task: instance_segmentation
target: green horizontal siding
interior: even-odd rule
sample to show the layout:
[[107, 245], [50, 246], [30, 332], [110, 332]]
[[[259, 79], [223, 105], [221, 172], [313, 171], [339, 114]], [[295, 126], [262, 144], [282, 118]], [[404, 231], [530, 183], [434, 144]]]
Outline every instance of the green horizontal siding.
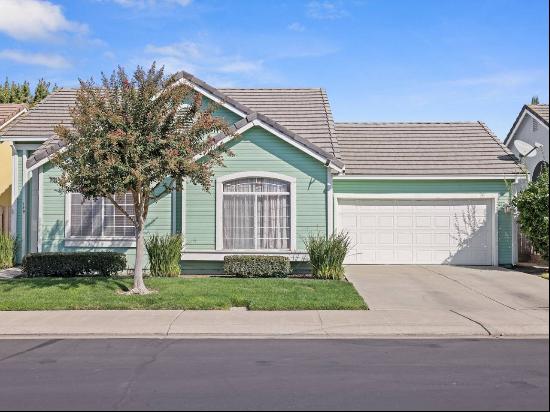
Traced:
[[222, 274], [223, 272], [223, 261], [181, 261], [181, 268], [184, 275], [199, 275]]
[[215, 224], [216, 204], [215, 197], [215, 181], [217, 177], [238, 172], [274, 172], [296, 178], [296, 222], [297, 250], [304, 250], [303, 240], [306, 235], [312, 232], [326, 232], [326, 168], [322, 163], [259, 127], [252, 127], [228, 145], [235, 156], [226, 158], [224, 167], [215, 167], [212, 182], [212, 187], [208, 193], [200, 187], [188, 183], [186, 190], [186, 229], [185, 234], [187, 250], [215, 250], [216, 229]]
[[333, 186], [335, 194], [344, 193], [366, 194], [371, 193], [381, 194], [404, 193], [430, 193], [434, 194], [445, 193], [498, 193], [499, 197], [497, 218], [498, 224], [498, 259], [500, 265], [509, 265], [513, 263], [512, 250], [512, 233], [513, 217], [511, 213], [506, 213], [503, 208], [510, 200], [509, 188], [504, 180], [416, 180], [341, 180], [335, 179]]
[[[66, 247], [64, 243], [65, 237], [65, 195], [51, 179], [60, 175], [60, 169], [54, 167], [50, 164], [46, 164], [43, 168], [43, 188], [42, 235], [42, 251], [47, 252], [64, 251], [62, 252], [93, 251], [105, 251], [109, 250], [121, 252], [126, 254], [128, 260], [129, 266], [132, 266], [135, 258], [135, 248], [129, 248], [79, 247]], [[172, 232], [171, 203], [171, 196], [167, 195], [162, 198], [151, 206], [147, 220], [146, 229], [146, 234], [168, 234]]]

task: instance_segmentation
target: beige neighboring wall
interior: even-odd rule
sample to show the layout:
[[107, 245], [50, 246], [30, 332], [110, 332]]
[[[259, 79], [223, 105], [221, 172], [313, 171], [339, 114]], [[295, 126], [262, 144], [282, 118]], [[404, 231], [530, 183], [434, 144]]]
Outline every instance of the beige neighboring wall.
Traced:
[[11, 205], [11, 173], [12, 169], [11, 162], [11, 158], [12, 150], [9, 142], [0, 143], [0, 228], [2, 232], [7, 232], [9, 227], [9, 213]]
[[[0, 145], [0, 233], [7, 233], [9, 229], [11, 205], [12, 160], [12, 148], [10, 142], [1, 142]], [[15, 104], [0, 104], [0, 130], [5, 129], [9, 124], [17, 119], [21, 115], [28, 111], [25, 104]]]

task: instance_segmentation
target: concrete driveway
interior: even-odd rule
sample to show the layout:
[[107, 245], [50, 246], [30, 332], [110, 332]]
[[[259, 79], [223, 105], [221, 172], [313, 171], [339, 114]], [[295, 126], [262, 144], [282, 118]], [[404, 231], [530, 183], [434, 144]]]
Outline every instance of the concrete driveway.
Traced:
[[492, 334], [528, 334], [536, 329], [539, 333], [542, 327], [548, 332], [549, 282], [536, 276], [500, 268], [490, 267], [469, 267], [422, 265], [352, 265], [346, 267], [346, 275], [366, 301], [371, 310], [378, 311], [409, 310], [427, 314], [431, 312], [450, 311], [481, 325]]

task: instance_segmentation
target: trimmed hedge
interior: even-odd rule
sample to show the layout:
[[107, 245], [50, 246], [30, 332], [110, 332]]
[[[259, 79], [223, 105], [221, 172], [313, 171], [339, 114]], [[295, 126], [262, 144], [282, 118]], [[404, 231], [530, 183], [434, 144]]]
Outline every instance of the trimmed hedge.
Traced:
[[248, 255], [235, 255], [224, 257], [224, 274], [244, 278], [261, 277], [267, 278], [270, 277], [285, 277], [292, 273], [290, 262], [288, 257], [282, 256]]
[[77, 252], [73, 253], [52, 252], [48, 253], [32, 253], [24, 257], [22, 264], [23, 273], [30, 277], [47, 276], [72, 277], [80, 275], [94, 275], [107, 276], [114, 275], [126, 269], [126, 258], [124, 254], [113, 252]]

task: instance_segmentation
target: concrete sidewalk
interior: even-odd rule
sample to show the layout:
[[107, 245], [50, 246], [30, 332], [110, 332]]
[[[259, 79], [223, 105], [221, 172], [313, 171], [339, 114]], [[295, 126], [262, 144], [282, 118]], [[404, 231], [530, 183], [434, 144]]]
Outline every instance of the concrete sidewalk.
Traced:
[[[255, 337], [260, 338], [337, 338], [386, 337], [475, 337], [502, 336], [527, 336], [548, 337], [548, 310], [530, 314], [517, 313], [504, 324], [489, 313], [477, 313], [462, 314], [450, 311], [375, 310], [371, 311], [305, 311], [283, 312], [243, 311], [185, 311], [169, 310], [147, 311], [138, 310], [134, 311], [50, 311], [0, 312], [0, 338], [31, 337], [117, 337], [231, 338]], [[475, 319], [482, 318], [483, 323]]]

